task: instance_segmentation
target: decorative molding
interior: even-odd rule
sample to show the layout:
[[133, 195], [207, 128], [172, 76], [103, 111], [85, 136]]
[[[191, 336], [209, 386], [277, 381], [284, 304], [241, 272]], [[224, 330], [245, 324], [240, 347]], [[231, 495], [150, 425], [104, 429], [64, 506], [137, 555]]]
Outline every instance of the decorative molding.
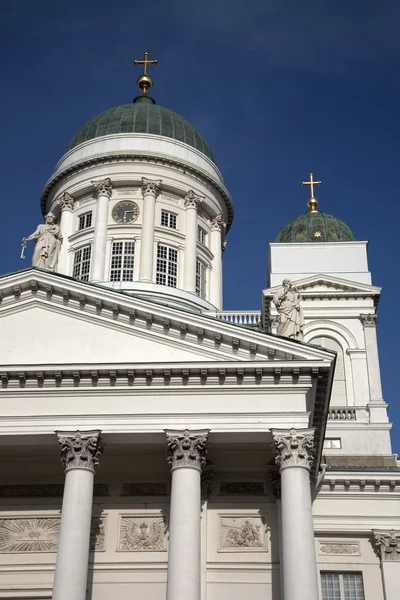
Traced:
[[185, 197], [184, 204], [184, 205], [186, 209], [191, 208], [197, 209], [200, 205], [202, 201], [206, 197], [196, 194], [193, 190], [189, 190]]
[[315, 449], [314, 448], [314, 429], [297, 430], [293, 428], [290, 431], [286, 430], [272, 430], [273, 442], [274, 451], [276, 455], [275, 462], [281, 469], [295, 466], [304, 467], [310, 470], [314, 460]]
[[143, 197], [144, 197], [148, 195], [152, 195], [156, 198], [160, 192], [160, 188], [162, 181], [161, 179], [152, 180], [144, 177], [142, 177], [142, 189], [141, 187]]
[[135, 552], [166, 552], [166, 525], [165, 518], [161, 516], [156, 516], [152, 517], [146, 516], [125, 516], [121, 518], [119, 546], [118, 547], [119, 551]]
[[228, 481], [226, 482], [220, 482], [219, 489], [219, 494], [222, 495], [265, 495], [264, 482], [262, 481], [238, 481], [236, 482]]
[[367, 327], [376, 327], [377, 319], [377, 315], [375, 314], [360, 314], [360, 319], [362, 323], [364, 328]]
[[264, 519], [258, 516], [219, 516], [219, 552], [268, 552], [266, 534], [266, 529]]
[[343, 556], [356, 555], [360, 556], [360, 547], [358, 542], [344, 543], [319, 541], [319, 553], [323, 555], [332, 555], [336, 556], [340, 555]]
[[169, 487], [167, 482], [127, 482], [123, 482], [122, 487], [122, 491], [121, 496], [163, 496], [168, 495], [169, 491]]
[[91, 181], [92, 185], [94, 186], [95, 192], [95, 196], [97, 199], [101, 196], [107, 196], [109, 200], [110, 199], [112, 194], [112, 186], [111, 179], [109, 178], [104, 178], [106, 179], [95, 181], [96, 180]]
[[78, 468], [88, 469], [94, 471], [99, 464], [99, 460], [104, 448], [100, 438], [100, 430], [92, 430], [94, 431], [84, 432], [76, 431], [75, 433], [63, 432], [57, 432], [59, 442], [61, 449], [61, 462], [67, 471], [71, 469]]
[[71, 213], [74, 209], [74, 199], [68, 192], [64, 192], [61, 196], [57, 201], [58, 206], [60, 206], [61, 210], [61, 212], [67, 211], [71, 211]]
[[400, 561], [400, 532], [393, 529], [389, 531], [373, 530], [373, 539], [376, 551], [382, 562], [387, 562]]
[[218, 214], [212, 219], [211, 224], [211, 231], [218, 231], [222, 232], [224, 228], [226, 225], [224, 221], [223, 220], [222, 214]]
[[185, 430], [183, 431], [166, 431], [167, 437], [167, 451], [168, 457], [167, 459], [171, 469], [186, 467], [191, 467], [201, 470], [206, 461], [207, 449], [207, 444], [208, 430], [194, 431]]

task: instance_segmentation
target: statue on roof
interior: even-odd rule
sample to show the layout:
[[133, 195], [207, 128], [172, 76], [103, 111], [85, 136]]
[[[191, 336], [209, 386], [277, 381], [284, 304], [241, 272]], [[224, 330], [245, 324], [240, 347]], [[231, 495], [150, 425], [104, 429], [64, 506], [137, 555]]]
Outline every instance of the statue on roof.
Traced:
[[294, 287], [289, 279], [283, 279], [282, 286], [276, 293], [273, 299], [275, 305], [280, 316], [280, 322], [277, 329], [277, 333], [282, 336], [302, 341], [303, 337], [304, 319], [301, 304], [301, 298], [297, 288]]
[[55, 217], [53, 213], [49, 212], [45, 217], [45, 223], [39, 225], [35, 231], [30, 236], [22, 238], [22, 247], [21, 258], [24, 258], [24, 251], [27, 241], [36, 240], [35, 248], [32, 260], [32, 266], [46, 269], [54, 271], [57, 265], [59, 255], [63, 239], [59, 226], [54, 223]]

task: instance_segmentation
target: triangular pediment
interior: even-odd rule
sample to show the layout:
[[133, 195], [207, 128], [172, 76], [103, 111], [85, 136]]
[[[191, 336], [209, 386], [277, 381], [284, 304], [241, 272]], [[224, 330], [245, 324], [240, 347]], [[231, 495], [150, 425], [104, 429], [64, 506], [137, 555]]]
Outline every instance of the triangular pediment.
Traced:
[[178, 363], [267, 361], [316, 361], [330, 363], [332, 358], [329, 353], [302, 343], [243, 327], [217, 319], [137, 298], [100, 286], [90, 284], [57, 274], [35, 269], [29, 269], [0, 278], [0, 326], [4, 342], [0, 347], [0, 365], [38, 364], [127, 363], [143, 364], [152, 363], [174, 364]]
[[[324, 274], [318, 274], [309, 277], [296, 280], [292, 280], [292, 283], [299, 291], [304, 296], [317, 294], [318, 295], [347, 295], [345, 294], [368, 296], [379, 296], [381, 291], [381, 287], [350, 281], [345, 279]], [[263, 294], [264, 298], [273, 297], [276, 292], [281, 286], [280, 284], [263, 290]]]

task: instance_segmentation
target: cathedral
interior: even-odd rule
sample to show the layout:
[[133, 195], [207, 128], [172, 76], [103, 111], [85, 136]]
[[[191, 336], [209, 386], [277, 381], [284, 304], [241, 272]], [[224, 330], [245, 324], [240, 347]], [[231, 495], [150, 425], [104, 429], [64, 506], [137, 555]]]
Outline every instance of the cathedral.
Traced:
[[22, 257], [28, 245], [33, 251], [32, 267], [0, 277], [0, 371], [2, 390], [0, 444], [0, 600], [242, 600], [398, 600], [400, 583], [400, 463], [392, 452], [387, 407], [382, 395], [376, 331], [380, 288], [373, 284], [367, 257], [367, 241], [357, 240], [348, 224], [320, 210], [313, 173], [303, 183], [309, 199], [303, 213], [292, 218], [269, 246], [269, 283], [256, 310], [223, 311], [222, 257], [234, 215], [233, 202], [208, 143], [194, 125], [172, 110], [159, 106], [149, 94], [153, 84], [148, 68], [155, 62], [145, 53], [138, 82], [140, 93], [131, 103], [115, 106], [92, 118], [77, 131], [44, 187], [41, 199], [42, 223], [22, 240]]

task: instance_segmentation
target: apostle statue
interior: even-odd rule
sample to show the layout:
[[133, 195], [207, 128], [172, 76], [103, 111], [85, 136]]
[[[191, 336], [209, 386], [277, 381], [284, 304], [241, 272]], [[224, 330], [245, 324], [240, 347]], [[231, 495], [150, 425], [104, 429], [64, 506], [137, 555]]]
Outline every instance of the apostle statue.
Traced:
[[54, 271], [56, 267], [63, 239], [59, 227], [54, 221], [55, 217], [53, 213], [49, 212], [45, 217], [45, 223], [38, 226], [36, 230], [28, 237], [22, 239], [22, 248], [21, 258], [24, 258], [24, 249], [28, 241], [32, 240], [36, 240], [36, 244], [32, 261], [32, 266], [46, 269]]
[[304, 318], [300, 302], [301, 298], [297, 288], [294, 287], [289, 279], [283, 279], [282, 286], [276, 293], [273, 299], [275, 305], [280, 316], [280, 323], [278, 326], [277, 333], [283, 336], [299, 340], [303, 340]]

